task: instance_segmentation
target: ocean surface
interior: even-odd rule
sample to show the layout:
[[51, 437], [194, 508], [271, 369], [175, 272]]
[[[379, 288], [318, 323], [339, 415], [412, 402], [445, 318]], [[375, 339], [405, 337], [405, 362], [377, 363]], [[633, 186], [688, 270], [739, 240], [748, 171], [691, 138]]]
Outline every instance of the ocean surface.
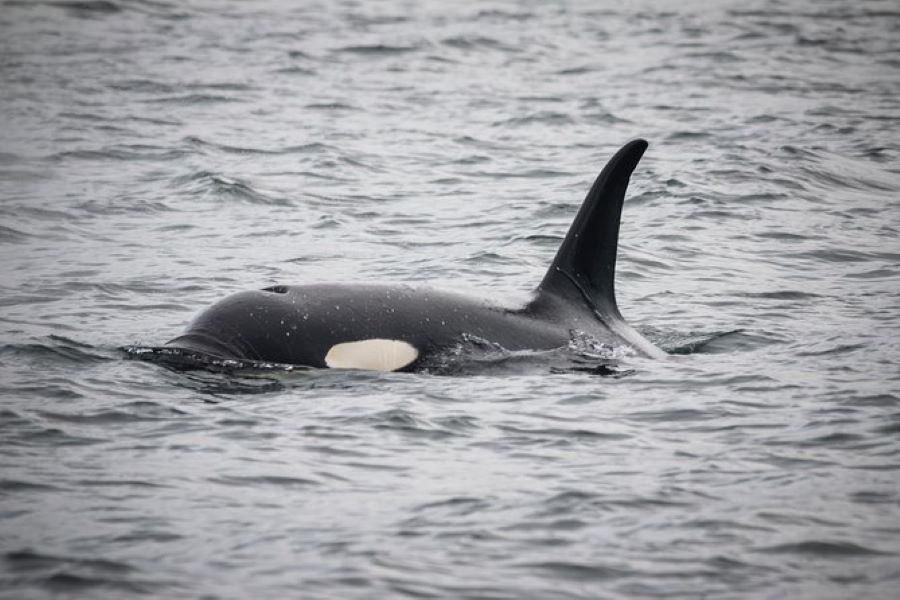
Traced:
[[[900, 575], [900, 9], [894, 1], [540, 2], [1, 0], [0, 22], [0, 598], [807, 598], [897, 598]], [[159, 345], [179, 334], [194, 314], [232, 292], [277, 284], [384, 282], [435, 286], [511, 304], [524, 303], [542, 276], [592, 180], [617, 147], [636, 136], [652, 145], [634, 174], [624, 211], [617, 277], [619, 304], [627, 320], [673, 355], [664, 361], [624, 357], [611, 375], [569, 371], [534, 353], [488, 352], [457, 374], [378, 374], [348, 371], [180, 371], [130, 357], [122, 348]]]

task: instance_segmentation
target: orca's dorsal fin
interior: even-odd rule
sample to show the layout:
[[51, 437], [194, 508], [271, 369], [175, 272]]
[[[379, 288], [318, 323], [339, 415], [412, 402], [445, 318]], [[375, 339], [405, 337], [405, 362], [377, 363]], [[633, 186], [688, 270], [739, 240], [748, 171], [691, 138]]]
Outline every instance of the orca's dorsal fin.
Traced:
[[611, 320], [623, 321], [616, 302], [614, 283], [620, 221], [623, 203], [630, 176], [649, 145], [644, 139], [636, 139], [623, 146], [609, 161], [594, 182], [543, 280], [538, 289], [538, 296], [548, 293], [575, 301], [585, 302], [599, 316]]

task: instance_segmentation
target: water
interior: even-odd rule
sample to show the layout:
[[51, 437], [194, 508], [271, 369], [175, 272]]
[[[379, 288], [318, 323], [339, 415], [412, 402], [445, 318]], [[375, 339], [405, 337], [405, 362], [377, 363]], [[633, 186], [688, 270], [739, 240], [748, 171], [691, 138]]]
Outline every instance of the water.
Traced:
[[[123, 0], [35, 2], [0, 3], [0, 303], [0, 540], [3, 597], [89, 597], [522, 598], [889, 598], [900, 584], [900, 242], [900, 13], [893, 2], [484, 3], [244, 3]], [[538, 357], [502, 357], [459, 377], [341, 372], [183, 373], [124, 357], [119, 347], [170, 340], [200, 309], [231, 292], [282, 283], [414, 282], [520, 303], [540, 279], [594, 175], [619, 144], [638, 135], [651, 141], [626, 202], [618, 276], [620, 306], [628, 319], [659, 344], [681, 352], [662, 362], [626, 357], [619, 374], [561, 373]]]

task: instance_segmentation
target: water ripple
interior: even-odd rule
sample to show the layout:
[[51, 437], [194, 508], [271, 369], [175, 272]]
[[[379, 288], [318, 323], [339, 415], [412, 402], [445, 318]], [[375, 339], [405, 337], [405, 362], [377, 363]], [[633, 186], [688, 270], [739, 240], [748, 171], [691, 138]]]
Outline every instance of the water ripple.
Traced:
[[759, 548], [757, 552], [772, 554], [784, 554], [805, 555], [826, 558], [839, 559], [854, 556], [870, 556], [893, 555], [894, 553], [881, 551], [863, 546], [850, 542], [842, 542], [819, 540], [811, 540], [795, 543], [788, 543]]

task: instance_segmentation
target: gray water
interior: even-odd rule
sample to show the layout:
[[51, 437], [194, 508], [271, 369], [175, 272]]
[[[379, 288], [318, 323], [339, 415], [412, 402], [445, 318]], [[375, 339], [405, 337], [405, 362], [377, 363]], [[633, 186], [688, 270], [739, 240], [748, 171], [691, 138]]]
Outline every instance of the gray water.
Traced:
[[[0, 4], [0, 554], [0, 595], [5, 597], [408, 598], [896, 598], [900, 573], [900, 13], [895, 2], [800, 1], [477, 3], [96, 0], [41, 2], [6, 0]], [[615, 377], [556, 371], [534, 356], [495, 355], [464, 376], [326, 371], [246, 373], [181, 372], [125, 357], [122, 346], [160, 344], [180, 333], [193, 315], [229, 293], [281, 283], [414, 282], [510, 303], [523, 302], [542, 276], [593, 177], [619, 145], [639, 135], [652, 143], [633, 178], [624, 214], [618, 273], [619, 304], [628, 320], [674, 356], [662, 361], [624, 358]]]

